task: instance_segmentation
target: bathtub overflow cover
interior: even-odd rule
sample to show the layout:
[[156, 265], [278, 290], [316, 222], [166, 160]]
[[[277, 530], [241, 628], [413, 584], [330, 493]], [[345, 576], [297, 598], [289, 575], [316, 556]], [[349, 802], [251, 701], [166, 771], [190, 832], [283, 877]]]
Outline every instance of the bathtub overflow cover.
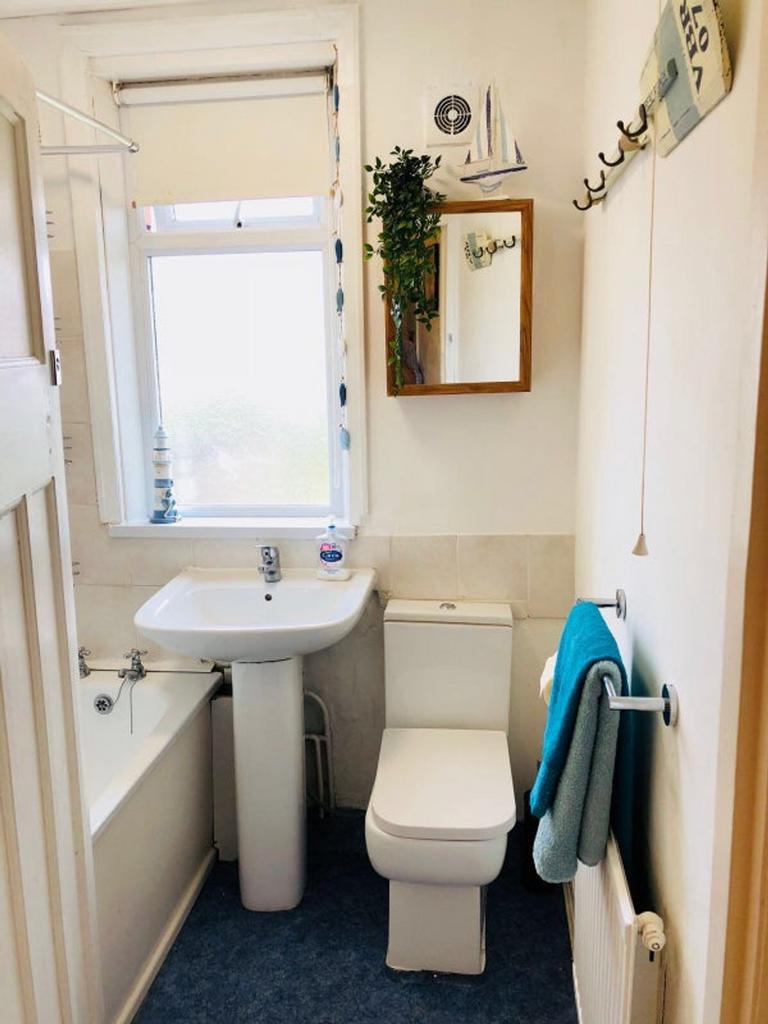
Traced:
[[94, 709], [100, 714], [105, 715], [110, 713], [114, 706], [114, 701], [108, 694], [99, 694], [94, 699]]

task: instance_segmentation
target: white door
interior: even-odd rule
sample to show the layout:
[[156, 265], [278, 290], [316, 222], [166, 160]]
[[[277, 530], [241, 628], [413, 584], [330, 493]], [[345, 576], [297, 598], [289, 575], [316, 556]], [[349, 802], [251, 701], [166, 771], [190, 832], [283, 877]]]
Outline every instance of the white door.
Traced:
[[7, 42], [0, 37], [0, 1016], [5, 1024], [89, 1024], [100, 1019], [92, 907], [90, 838], [86, 838], [78, 765], [74, 700], [75, 640], [58, 392], [53, 382], [49, 353], [55, 348], [46, 241], [45, 207], [38, 163], [38, 133], [33, 83]]

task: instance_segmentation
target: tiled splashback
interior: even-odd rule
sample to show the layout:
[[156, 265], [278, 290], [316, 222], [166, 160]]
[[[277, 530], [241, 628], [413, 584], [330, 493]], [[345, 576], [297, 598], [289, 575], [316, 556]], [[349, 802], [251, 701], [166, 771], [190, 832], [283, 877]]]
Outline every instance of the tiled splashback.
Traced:
[[[383, 596], [390, 593], [400, 597], [485, 599], [511, 602], [516, 616], [510, 710], [510, 753], [520, 809], [523, 793], [533, 781], [546, 710], [538, 695], [538, 680], [545, 658], [555, 650], [564, 616], [573, 600], [573, 538], [562, 536], [452, 537], [362, 537], [351, 544], [351, 564], [376, 568], [380, 595], [372, 597], [358, 626], [341, 643], [304, 659], [304, 686], [319, 693], [329, 706], [334, 740], [337, 799], [341, 806], [365, 807], [374, 777], [384, 719]], [[257, 543], [237, 540], [155, 540], [111, 539], [97, 520], [95, 506], [70, 506], [73, 556], [80, 563], [76, 589], [78, 640], [97, 654], [116, 656], [136, 644], [150, 648], [150, 657], [164, 653], [136, 635], [132, 621], [135, 611], [157, 588], [186, 566], [243, 567], [257, 564]], [[311, 541], [287, 541], [279, 544], [285, 568], [312, 566], [315, 547]]]
[[[361, 537], [350, 543], [351, 565], [375, 567], [380, 592], [406, 598], [493, 600], [511, 603], [516, 618], [563, 619], [573, 600], [573, 538], [566, 536], [514, 536]], [[109, 653], [134, 642], [131, 615], [147, 596], [185, 567], [247, 567], [257, 565], [259, 547], [254, 540], [112, 539], [98, 521], [95, 506], [71, 505], [70, 518], [73, 557], [79, 564], [77, 583], [81, 641], [95, 651]], [[278, 542], [284, 568], [305, 568], [314, 566], [314, 544], [310, 540]]]

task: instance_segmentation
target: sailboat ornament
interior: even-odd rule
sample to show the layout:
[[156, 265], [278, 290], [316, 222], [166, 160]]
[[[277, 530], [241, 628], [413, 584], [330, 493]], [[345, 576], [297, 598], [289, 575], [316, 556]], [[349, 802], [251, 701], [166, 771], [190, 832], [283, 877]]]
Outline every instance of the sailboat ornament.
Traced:
[[496, 86], [492, 83], [486, 89], [475, 131], [474, 137], [464, 163], [455, 169], [460, 180], [465, 183], [478, 185], [484, 193], [494, 192], [510, 174], [528, 169], [515, 138], [509, 132]]

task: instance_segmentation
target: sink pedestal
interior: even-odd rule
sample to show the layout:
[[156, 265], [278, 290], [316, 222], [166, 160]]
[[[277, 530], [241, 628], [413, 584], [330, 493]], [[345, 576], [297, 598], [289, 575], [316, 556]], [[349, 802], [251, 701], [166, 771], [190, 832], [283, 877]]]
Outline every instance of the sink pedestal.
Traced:
[[292, 909], [301, 901], [305, 884], [305, 805], [302, 659], [296, 657], [284, 660], [263, 662], [233, 662], [232, 668], [235, 765], [238, 828], [240, 898], [247, 909], [257, 911], [276, 911]]

